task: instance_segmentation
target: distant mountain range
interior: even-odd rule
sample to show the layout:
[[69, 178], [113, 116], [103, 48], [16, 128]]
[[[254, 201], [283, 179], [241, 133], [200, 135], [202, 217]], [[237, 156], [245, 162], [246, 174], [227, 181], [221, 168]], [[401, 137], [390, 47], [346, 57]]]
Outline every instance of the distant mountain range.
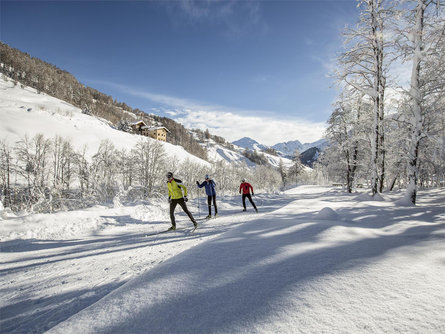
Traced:
[[248, 137], [245, 137], [231, 143], [241, 148], [256, 151], [264, 152], [271, 149], [275, 150], [278, 156], [286, 159], [287, 160], [292, 160], [295, 156], [297, 150], [300, 155], [300, 159], [303, 164], [307, 166], [312, 168], [314, 163], [318, 158], [321, 152], [328, 144], [326, 139], [321, 139], [315, 142], [311, 143], [307, 143], [301, 144], [301, 142], [297, 140], [280, 143], [274, 145], [270, 147], [259, 143], [253, 139]]
[[327, 143], [326, 139], [321, 139], [317, 141], [312, 143], [307, 143], [301, 144], [301, 142], [297, 140], [280, 143], [274, 145], [271, 147], [277, 151], [282, 152], [285, 156], [289, 156], [291, 157], [295, 156], [295, 152], [298, 151], [300, 154], [311, 148], [315, 147], [319, 149], [319, 150], [323, 150], [326, 147]]
[[[245, 137], [231, 143], [233, 144], [246, 149], [264, 151], [269, 148], [276, 150], [279, 155], [285, 157], [291, 158], [295, 156], [295, 152], [297, 151], [301, 154], [306, 151], [312, 148], [317, 148], [319, 152], [325, 148], [327, 144], [326, 139], [321, 139], [315, 142], [311, 143], [307, 143], [301, 144], [301, 142], [297, 140], [280, 143], [274, 145], [270, 147], [264, 145], [259, 143], [253, 139], [248, 137]], [[313, 149], [312, 152], [316, 152]]]

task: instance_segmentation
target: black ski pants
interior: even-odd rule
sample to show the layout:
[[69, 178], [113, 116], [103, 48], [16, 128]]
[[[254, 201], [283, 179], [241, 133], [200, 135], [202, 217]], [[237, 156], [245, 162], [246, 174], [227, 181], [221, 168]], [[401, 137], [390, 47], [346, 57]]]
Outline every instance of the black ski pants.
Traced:
[[211, 215], [211, 204], [213, 199], [213, 202], [215, 214], [216, 215], [218, 211], [217, 210], [216, 199], [216, 195], [209, 195], [207, 200], [208, 204], [209, 216]]
[[179, 198], [181, 199], [171, 199], [170, 206], [170, 215], [172, 226], [176, 226], [174, 211], [177, 205], [179, 204], [183, 210], [188, 216], [193, 223], [197, 223], [196, 222], [194, 218], [188, 209], [185, 202], [184, 198]]
[[255, 210], [256, 208], [256, 206], [252, 199], [250, 192], [249, 194], [243, 194], [242, 196], [242, 200], [244, 209], [246, 209], [246, 203], [245, 201], [246, 197], [247, 197], [254, 208]]

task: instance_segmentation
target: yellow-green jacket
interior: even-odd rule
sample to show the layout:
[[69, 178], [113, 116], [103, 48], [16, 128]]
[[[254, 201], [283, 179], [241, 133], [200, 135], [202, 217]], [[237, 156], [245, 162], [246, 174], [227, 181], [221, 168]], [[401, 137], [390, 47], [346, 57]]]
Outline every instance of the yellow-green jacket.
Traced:
[[[187, 196], [187, 188], [183, 185], [181, 180], [175, 179], [171, 179], [173, 180], [167, 182], [169, 198], [174, 199], [178, 199], [183, 198], [183, 196]], [[181, 188], [184, 190], [184, 195], [183, 194]]]

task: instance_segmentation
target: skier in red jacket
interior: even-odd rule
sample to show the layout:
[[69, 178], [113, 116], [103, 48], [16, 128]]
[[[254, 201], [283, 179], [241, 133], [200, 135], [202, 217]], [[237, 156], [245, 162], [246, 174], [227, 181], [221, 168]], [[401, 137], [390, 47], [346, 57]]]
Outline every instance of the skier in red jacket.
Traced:
[[254, 208], [257, 213], [258, 211], [258, 210], [255, 204], [252, 199], [250, 192], [250, 190], [252, 191], [252, 195], [254, 195], [253, 187], [252, 187], [250, 183], [246, 182], [246, 180], [244, 179], [242, 179], [239, 190], [240, 195], [242, 192], [242, 197], [243, 207], [244, 207], [243, 211], [246, 211], [246, 205], [245, 201], [246, 197], [247, 197]]

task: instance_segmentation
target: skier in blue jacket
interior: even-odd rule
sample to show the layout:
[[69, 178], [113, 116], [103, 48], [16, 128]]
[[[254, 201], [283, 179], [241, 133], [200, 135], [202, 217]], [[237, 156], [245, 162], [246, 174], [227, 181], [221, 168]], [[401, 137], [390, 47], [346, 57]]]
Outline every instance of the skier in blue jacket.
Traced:
[[213, 199], [213, 202], [215, 213], [214, 217], [218, 216], [217, 215], [216, 194], [215, 186], [216, 186], [215, 182], [208, 176], [210, 175], [205, 175], [205, 181], [200, 184], [197, 180], [196, 182], [198, 187], [200, 188], [205, 187], [206, 193], [208, 197], [207, 202], [208, 202], [208, 206], [209, 214], [206, 218], [208, 219], [211, 218], [211, 203]]

